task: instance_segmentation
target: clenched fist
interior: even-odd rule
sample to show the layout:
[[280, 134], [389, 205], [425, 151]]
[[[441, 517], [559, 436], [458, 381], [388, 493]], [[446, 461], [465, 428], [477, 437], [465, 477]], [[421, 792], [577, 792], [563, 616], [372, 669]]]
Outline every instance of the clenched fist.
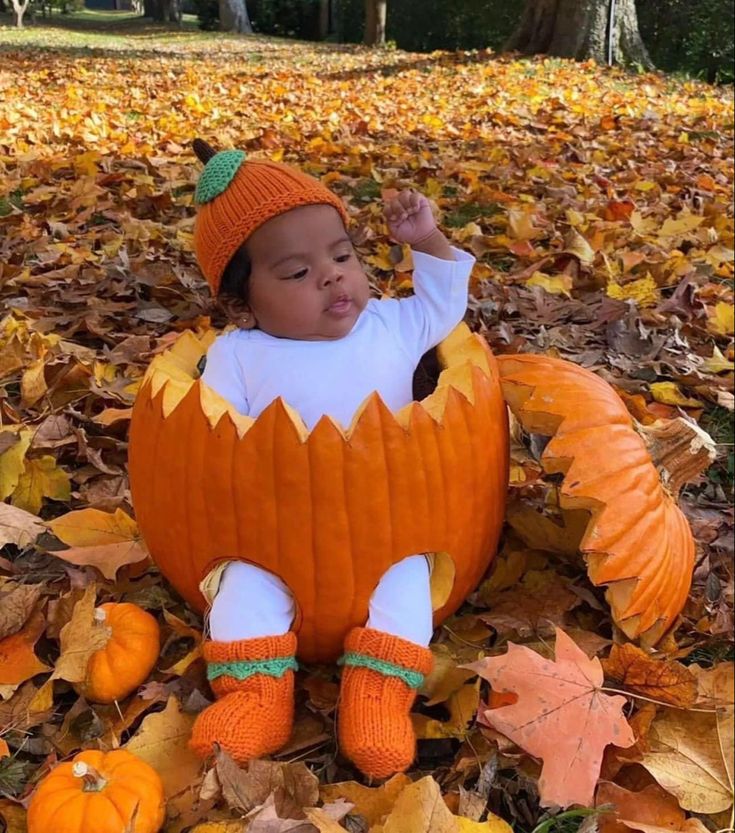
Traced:
[[399, 243], [406, 243], [412, 247], [424, 241], [434, 233], [437, 227], [427, 198], [413, 189], [406, 189], [393, 198], [387, 201], [384, 207], [384, 214], [391, 236]]

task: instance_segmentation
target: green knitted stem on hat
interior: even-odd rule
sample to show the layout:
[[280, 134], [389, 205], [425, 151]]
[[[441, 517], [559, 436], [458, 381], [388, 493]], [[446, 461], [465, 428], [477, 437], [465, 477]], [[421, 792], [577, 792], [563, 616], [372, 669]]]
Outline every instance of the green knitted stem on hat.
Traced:
[[409, 688], [418, 689], [423, 684], [424, 675], [418, 672], [407, 669], [389, 662], [356, 652], [347, 652], [338, 660], [338, 664], [357, 667], [364, 667], [387, 676], [400, 678]]
[[245, 160], [246, 156], [245, 152], [240, 150], [227, 150], [218, 153], [208, 161], [198, 181], [195, 193], [195, 203], [204, 204], [212, 200], [226, 189]]
[[288, 670], [298, 670], [298, 664], [294, 656], [253, 661], [212, 662], [207, 664], [207, 678], [211, 681], [221, 676], [230, 676], [241, 681], [256, 674], [261, 674], [278, 678], [282, 677]]

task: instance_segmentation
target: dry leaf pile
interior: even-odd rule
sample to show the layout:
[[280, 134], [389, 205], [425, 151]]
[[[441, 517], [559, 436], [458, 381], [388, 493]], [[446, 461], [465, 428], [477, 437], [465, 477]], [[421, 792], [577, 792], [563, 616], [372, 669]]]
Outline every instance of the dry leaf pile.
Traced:
[[[678, 628], [652, 650], [626, 643], [577, 554], [584, 518], [559, 511], [554, 478], [544, 478], [534, 442], [514, 444], [508, 528], [490, 575], [435, 639], [436, 669], [426, 682], [414, 716], [420, 755], [412, 772], [377, 786], [362, 784], [333, 743], [338, 678], [328, 666], [300, 670], [296, 731], [278, 759], [239, 769], [223, 754], [207, 769], [185, 747], [192, 722], [209, 697], [201, 654], [202, 623], [177, 599], [152, 566], [135, 524], [125, 469], [130, 408], [147, 363], [182, 331], [220, 325], [191, 254], [194, 188], [199, 169], [188, 144], [197, 135], [220, 147], [238, 145], [254, 156], [297, 163], [342, 195], [349, 210], [358, 247], [376, 291], [399, 295], [411, 290], [411, 253], [392, 243], [381, 219], [380, 194], [395, 187], [416, 186], [430, 198], [446, 234], [476, 255], [468, 319], [497, 352], [542, 351], [590, 367], [615, 386], [633, 415], [644, 424], [685, 414], [712, 430], [728, 423], [733, 404], [732, 95], [705, 85], [555, 60], [516, 60], [481, 52], [419, 55], [254, 38], [164, 36], [142, 30], [107, 50], [69, 50], [57, 34], [51, 52], [6, 48], [0, 73], [0, 405], [0, 817], [10, 833], [24, 831], [25, 808], [35, 784], [55, 763], [82, 749], [126, 748], [153, 765], [165, 782], [168, 833], [336, 833], [500, 833], [531, 829], [568, 806], [588, 830], [695, 831], [727, 828], [732, 819], [733, 666], [732, 479], [732, 437], [718, 436], [720, 460], [681, 497], [699, 546], [692, 593]], [[120, 600], [137, 603], [157, 617], [162, 635], [160, 659], [146, 681], [127, 699], [101, 707], [76, 694], [91, 655], [110, 638], [94, 606]]]

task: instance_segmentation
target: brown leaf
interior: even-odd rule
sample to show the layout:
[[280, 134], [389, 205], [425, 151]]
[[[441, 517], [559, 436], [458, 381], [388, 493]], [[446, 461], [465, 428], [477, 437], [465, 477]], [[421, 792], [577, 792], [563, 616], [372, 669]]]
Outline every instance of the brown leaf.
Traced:
[[671, 705], [684, 708], [693, 705], [697, 698], [697, 681], [693, 674], [684, 666], [677, 662], [653, 658], [643, 650], [629, 643], [622, 645], [613, 645], [609, 657], [601, 662], [606, 677], [614, 682], [624, 686], [632, 692], [641, 694]]
[[556, 661], [552, 662], [525, 648], [509, 643], [507, 655], [487, 658], [469, 666], [490, 682], [494, 689], [519, 695], [516, 703], [484, 712], [484, 720], [533, 755], [544, 760], [538, 788], [542, 806], [579, 804], [590, 805], [600, 769], [604, 748], [611, 743], [623, 747], [633, 745], [635, 738], [622, 713], [624, 698], [602, 693], [603, 675], [599, 660], [588, 658], [560, 628], [556, 631]]
[[6, 503], [0, 503], [0, 548], [10, 543], [22, 548], [32, 545], [37, 537], [45, 530], [45, 526], [39, 517], [24, 510]]
[[56, 663], [53, 675], [53, 679], [64, 679], [70, 682], [79, 683], [84, 681], [91, 656], [106, 645], [111, 635], [111, 628], [95, 619], [96, 588], [93, 584], [86, 588], [83, 598], [74, 607], [71, 619], [60, 631], [60, 641], [61, 653]]
[[639, 829], [635, 823], [654, 824], [672, 831], [680, 831], [687, 815], [680, 808], [676, 799], [657, 784], [653, 784], [640, 791], [632, 792], [613, 783], [604, 781], [598, 785], [595, 798], [595, 806], [612, 805], [614, 810], [599, 817], [599, 833], [628, 833], [630, 828]]
[[274, 805], [280, 819], [304, 819], [304, 807], [317, 805], [319, 794], [317, 777], [301, 762], [291, 764], [258, 760], [250, 761], [247, 770], [240, 768], [224, 750], [218, 748], [215, 754], [217, 775], [222, 788], [223, 795], [229, 806], [245, 814], [265, 803], [269, 796], [274, 796]]
[[44, 588], [44, 584], [20, 584], [16, 582], [9, 582], [1, 587], [0, 598], [0, 640], [14, 633], [21, 629], [30, 615]]

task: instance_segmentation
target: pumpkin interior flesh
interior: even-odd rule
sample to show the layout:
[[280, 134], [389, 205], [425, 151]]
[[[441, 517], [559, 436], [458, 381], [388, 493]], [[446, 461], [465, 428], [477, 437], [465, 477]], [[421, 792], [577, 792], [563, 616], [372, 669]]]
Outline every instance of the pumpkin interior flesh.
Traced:
[[654, 644], [673, 623], [686, 602], [694, 559], [694, 543], [688, 523], [661, 482], [658, 471], [623, 402], [609, 385], [592, 373], [565, 361], [543, 356], [498, 356], [504, 396], [525, 430], [551, 436], [540, 459], [545, 471], [565, 475], [560, 490], [560, 504], [563, 509], [587, 509], [591, 517], [579, 547], [586, 557], [589, 575], [594, 585], [608, 584], [606, 595], [616, 622], [630, 638], [640, 637], [645, 643]]

